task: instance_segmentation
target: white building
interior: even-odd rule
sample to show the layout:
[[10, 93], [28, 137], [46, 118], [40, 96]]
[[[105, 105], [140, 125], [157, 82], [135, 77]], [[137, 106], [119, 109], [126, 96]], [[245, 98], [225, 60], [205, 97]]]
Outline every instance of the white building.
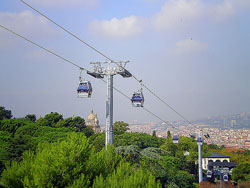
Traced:
[[208, 152], [212, 154], [207, 157], [203, 158], [202, 159], [202, 167], [204, 170], [208, 170], [209, 166], [208, 165], [212, 163], [216, 165], [217, 164], [223, 165], [224, 164], [230, 163], [230, 157], [225, 155], [220, 154], [213, 152], [210, 151]]

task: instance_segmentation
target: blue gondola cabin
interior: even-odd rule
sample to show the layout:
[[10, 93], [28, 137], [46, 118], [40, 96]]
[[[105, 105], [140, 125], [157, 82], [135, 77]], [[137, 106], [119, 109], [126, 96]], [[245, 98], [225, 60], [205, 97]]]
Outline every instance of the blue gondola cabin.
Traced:
[[133, 106], [136, 107], [143, 107], [144, 103], [144, 98], [142, 92], [135, 92], [132, 97], [131, 101]]
[[81, 81], [80, 80], [79, 85], [77, 89], [77, 93], [79, 98], [90, 98], [92, 93], [92, 87], [90, 82], [88, 81]]

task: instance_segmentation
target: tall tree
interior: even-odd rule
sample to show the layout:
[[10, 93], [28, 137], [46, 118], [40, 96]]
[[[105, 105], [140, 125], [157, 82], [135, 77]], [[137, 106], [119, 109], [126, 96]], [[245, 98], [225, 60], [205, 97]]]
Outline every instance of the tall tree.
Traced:
[[49, 114], [45, 115], [45, 117], [43, 118], [39, 118], [37, 121], [38, 125], [43, 126], [56, 127], [57, 122], [60, 122], [58, 121], [63, 120], [63, 116], [62, 115], [57, 113], [58, 112], [52, 112]]
[[67, 118], [63, 120], [60, 120], [56, 123], [55, 127], [66, 127], [71, 128], [77, 132], [82, 132], [88, 137], [94, 134], [94, 132], [91, 128], [86, 126], [85, 124], [85, 120], [79, 116], [77, 116], [73, 118], [71, 117]]
[[20, 163], [13, 161], [10, 166], [2, 173], [2, 177], [1, 181], [8, 187], [67, 187], [72, 184], [76, 180], [81, 177], [81, 175], [84, 171], [84, 169], [87, 165], [89, 157], [93, 152], [92, 146], [88, 142], [86, 137], [79, 133], [71, 133], [68, 138], [63, 141], [49, 144], [47, 143], [40, 145], [37, 150], [35, 155], [31, 152], [26, 152], [23, 157], [23, 161]]
[[12, 118], [12, 114], [10, 110], [6, 110], [5, 107], [1, 106], [0, 107], [0, 120], [7, 119], [11, 119]]
[[140, 168], [136, 168], [136, 165], [132, 165], [128, 163], [120, 163], [120, 164], [116, 170], [112, 173], [111, 173], [105, 180], [102, 175], [96, 178], [96, 179], [93, 185], [93, 188], [112, 188], [135, 187], [156, 188], [160, 188], [161, 186], [159, 182], [156, 182], [154, 176], [147, 170]]
[[56, 127], [69, 127], [77, 129], [80, 131], [82, 130], [80, 129], [86, 128], [85, 121], [84, 119], [78, 116], [77, 116], [73, 118], [71, 117], [67, 118], [63, 120], [59, 120], [56, 125]]
[[171, 138], [171, 132], [169, 130], [167, 133], [167, 138]]
[[0, 130], [3, 131], [7, 131], [13, 134], [12, 135], [14, 138], [14, 135], [16, 131], [19, 127], [21, 127], [25, 125], [32, 125], [35, 123], [21, 119], [7, 119], [5, 120], [1, 120], [0, 123]]
[[153, 137], [158, 137], [156, 135], [156, 131], [154, 130], [152, 134]]
[[118, 133], [119, 134], [125, 133], [128, 129], [129, 131], [129, 124], [122, 121], [117, 121], [116, 123], [115, 121], [113, 128], [114, 132]]
[[25, 116], [24, 119], [27, 120], [31, 121], [36, 122], [36, 115], [34, 114], [29, 114]]
[[238, 164], [233, 170], [232, 178], [233, 180], [238, 182], [239, 181], [250, 181], [250, 162], [243, 162], [245, 163]]

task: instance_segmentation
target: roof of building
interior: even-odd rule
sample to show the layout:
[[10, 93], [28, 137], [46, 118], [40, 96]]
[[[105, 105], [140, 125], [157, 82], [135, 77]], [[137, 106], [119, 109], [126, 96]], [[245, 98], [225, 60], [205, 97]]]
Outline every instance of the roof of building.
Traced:
[[244, 151], [244, 149], [232, 148], [225, 148], [224, 150], [231, 152]]
[[93, 112], [93, 109], [88, 117], [88, 120], [94, 120], [96, 117]]
[[210, 167], [214, 166], [227, 167], [234, 167], [238, 164], [237, 163], [231, 162], [212, 162], [207, 165]]
[[210, 155], [205, 158], [229, 158], [231, 157], [221, 154], [210, 151], [207, 151], [213, 155]]

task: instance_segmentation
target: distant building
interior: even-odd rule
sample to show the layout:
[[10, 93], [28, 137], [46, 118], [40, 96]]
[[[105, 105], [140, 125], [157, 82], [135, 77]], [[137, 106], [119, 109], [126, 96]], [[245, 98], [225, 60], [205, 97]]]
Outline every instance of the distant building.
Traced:
[[101, 128], [100, 127], [98, 117], [97, 119], [97, 114], [94, 114], [92, 109], [90, 116], [89, 114], [86, 124], [86, 126], [92, 128], [95, 133], [97, 133], [101, 132]]
[[237, 164], [238, 163], [230, 162], [230, 157], [225, 155], [224, 155], [209, 151], [209, 153], [212, 153], [208, 157], [202, 158], [202, 166], [204, 170], [217, 171], [219, 171], [223, 173], [229, 173]]
[[236, 126], [236, 120], [231, 120], [230, 124], [232, 128]]

